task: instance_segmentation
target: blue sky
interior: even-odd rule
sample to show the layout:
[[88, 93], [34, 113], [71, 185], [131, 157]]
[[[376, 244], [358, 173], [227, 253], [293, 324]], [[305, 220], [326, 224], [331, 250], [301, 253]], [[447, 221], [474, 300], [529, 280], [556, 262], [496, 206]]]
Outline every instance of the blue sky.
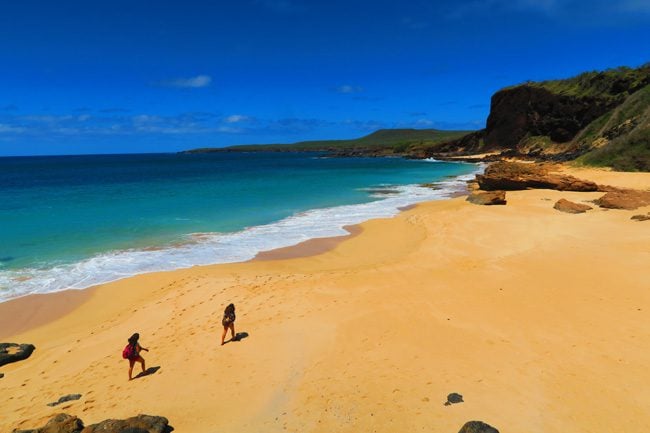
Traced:
[[380, 128], [404, 127], [477, 130], [485, 125], [491, 95], [500, 88], [528, 80], [560, 78], [621, 65], [637, 66], [650, 61], [650, 0], [589, 1], [577, 0], [336, 1], [260, 0], [216, 1], [20, 1], [0, 4], [0, 155], [166, 152], [198, 147], [251, 143], [275, 143], [314, 139], [359, 137]]

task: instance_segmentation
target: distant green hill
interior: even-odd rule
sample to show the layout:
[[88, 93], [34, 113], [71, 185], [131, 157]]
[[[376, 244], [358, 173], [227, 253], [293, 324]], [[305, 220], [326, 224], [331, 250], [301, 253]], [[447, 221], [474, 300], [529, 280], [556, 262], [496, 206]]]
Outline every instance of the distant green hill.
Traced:
[[382, 129], [360, 138], [345, 140], [304, 141], [290, 144], [273, 144], [239, 145], [222, 148], [203, 148], [186, 151], [186, 153], [198, 153], [232, 151], [326, 151], [344, 155], [349, 154], [398, 155], [409, 153], [420, 147], [432, 146], [464, 136], [471, 131], [447, 131], [432, 129]]
[[220, 149], [196, 149], [187, 152], [193, 153], [225, 151], [325, 151], [342, 156], [366, 155], [379, 156], [401, 155], [416, 158], [434, 157], [438, 158], [468, 156], [486, 153], [525, 157], [539, 160], [576, 161], [582, 164], [612, 167], [619, 170], [650, 171], [650, 63], [637, 68], [620, 67], [599, 72], [587, 72], [568, 79], [530, 82], [501, 89], [492, 96], [490, 110], [485, 129], [477, 131], [444, 131], [432, 129], [383, 129], [357, 139], [345, 140], [305, 141], [291, 144], [243, 145]]

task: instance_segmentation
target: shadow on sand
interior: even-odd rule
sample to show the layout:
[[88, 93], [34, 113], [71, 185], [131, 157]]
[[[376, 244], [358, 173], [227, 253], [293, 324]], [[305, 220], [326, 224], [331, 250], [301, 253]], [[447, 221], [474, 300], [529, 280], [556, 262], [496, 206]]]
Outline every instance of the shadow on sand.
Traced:
[[160, 366], [156, 366], [154, 367], [150, 367], [143, 372], [139, 373], [138, 375], [133, 378], [136, 379], [151, 375], [157, 372], [161, 367]]
[[240, 333], [236, 333], [235, 337], [230, 339], [230, 340], [225, 341], [224, 344], [226, 344], [232, 342], [237, 342], [242, 340], [248, 337], [250, 335], [246, 332], [238, 332]]

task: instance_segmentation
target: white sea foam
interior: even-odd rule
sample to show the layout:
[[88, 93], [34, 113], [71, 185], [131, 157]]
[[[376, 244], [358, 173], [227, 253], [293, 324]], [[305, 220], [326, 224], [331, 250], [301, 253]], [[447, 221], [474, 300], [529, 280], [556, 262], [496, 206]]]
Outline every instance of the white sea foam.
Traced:
[[[188, 236], [186, 243], [155, 249], [137, 249], [108, 252], [76, 263], [62, 265], [46, 269], [34, 269], [0, 272], [0, 302], [33, 293], [47, 293], [70, 289], [80, 289], [143, 273], [178, 269], [201, 265], [240, 262], [252, 259], [260, 252], [290, 246], [311, 239], [346, 235], [345, 226], [357, 224], [371, 219], [391, 217], [397, 214], [403, 207], [425, 201], [444, 199], [465, 188], [466, 181], [472, 179], [475, 173], [453, 178], [437, 183], [437, 189], [413, 185], [395, 187], [381, 186], [369, 190], [390, 190], [396, 193], [377, 193], [371, 195], [381, 199], [367, 203], [312, 210], [294, 215], [274, 223], [253, 227], [234, 233], [198, 233]], [[483, 166], [477, 166], [477, 172], [482, 170]]]

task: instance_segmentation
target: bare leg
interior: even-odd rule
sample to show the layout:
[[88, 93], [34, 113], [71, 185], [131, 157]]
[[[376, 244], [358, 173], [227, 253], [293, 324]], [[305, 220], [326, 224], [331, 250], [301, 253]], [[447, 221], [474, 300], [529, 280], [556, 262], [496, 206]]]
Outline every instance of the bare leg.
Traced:
[[221, 340], [221, 345], [224, 345], [224, 340], [227, 333], [228, 327], [224, 327], [224, 328]]
[[129, 378], [129, 381], [132, 380], [132, 372], [134, 364], [134, 362], [130, 362], [129, 370], [128, 374]]
[[145, 362], [144, 358], [140, 358], [142, 359], [141, 364], [142, 368], [142, 372], [144, 373], [146, 369], [145, 366]]
[[235, 340], [235, 331], [234, 322], [230, 324], [231, 334], [232, 335], [231, 339], [234, 340]]

